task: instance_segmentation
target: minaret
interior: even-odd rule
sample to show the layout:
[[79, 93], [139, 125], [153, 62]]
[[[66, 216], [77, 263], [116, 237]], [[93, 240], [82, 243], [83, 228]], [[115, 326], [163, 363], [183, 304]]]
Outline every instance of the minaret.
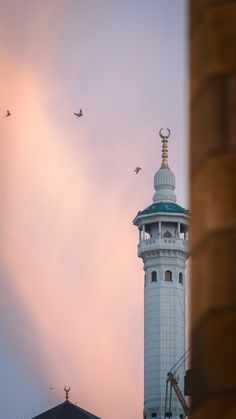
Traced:
[[[162, 161], [161, 166], [154, 176], [154, 185], [155, 191], [152, 204], [138, 213], [134, 220], [134, 224], [139, 228], [138, 256], [143, 260], [145, 273], [144, 278], [144, 419], [154, 418], [161, 419], [165, 418], [166, 388], [166, 375], [183, 355], [185, 351], [185, 268], [188, 255], [188, 211], [176, 203], [175, 188], [175, 177], [168, 164], [168, 139], [170, 135], [170, 129], [167, 135], [162, 135], [162, 128], [159, 133], [162, 140]], [[171, 412], [167, 415], [175, 419], [185, 416], [181, 406], [174, 392], [172, 392]], [[183, 392], [183, 387], [185, 368], [184, 363], [178, 371], [178, 382], [179, 388]]]

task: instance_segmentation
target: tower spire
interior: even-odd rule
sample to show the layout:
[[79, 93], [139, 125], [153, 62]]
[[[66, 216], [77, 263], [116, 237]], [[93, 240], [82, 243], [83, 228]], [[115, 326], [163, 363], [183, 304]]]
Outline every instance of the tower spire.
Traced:
[[159, 132], [159, 135], [162, 139], [162, 160], [161, 169], [165, 168], [169, 168], [168, 163], [168, 139], [170, 136], [171, 132], [169, 128], [167, 128], [168, 134], [166, 135], [162, 134], [162, 132], [163, 128], [161, 128]]
[[163, 132], [163, 128], [160, 128], [159, 134], [162, 140], [162, 161], [160, 169], [156, 173], [154, 177], [154, 186], [155, 192], [153, 196], [153, 202], [176, 202], [176, 197], [174, 192], [175, 188], [175, 177], [174, 173], [170, 169], [168, 163], [168, 139], [170, 136], [171, 132], [169, 128], [166, 129], [168, 133], [164, 134]]

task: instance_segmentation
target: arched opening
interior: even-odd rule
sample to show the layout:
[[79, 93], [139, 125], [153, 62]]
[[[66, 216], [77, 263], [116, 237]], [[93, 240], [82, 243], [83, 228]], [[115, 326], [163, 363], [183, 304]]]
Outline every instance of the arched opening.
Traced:
[[170, 270], [166, 270], [168, 271], [165, 271], [165, 281], [172, 281], [172, 272]]
[[172, 237], [171, 233], [167, 230], [164, 234], [163, 236], [168, 238]]
[[157, 282], [157, 272], [156, 271], [152, 271], [151, 274], [151, 282]]
[[181, 271], [179, 274], [179, 283], [182, 284], [183, 284], [183, 274]]

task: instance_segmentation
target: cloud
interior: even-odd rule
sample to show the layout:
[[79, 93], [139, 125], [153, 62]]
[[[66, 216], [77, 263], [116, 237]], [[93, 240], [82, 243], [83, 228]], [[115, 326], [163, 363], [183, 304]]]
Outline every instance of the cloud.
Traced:
[[[143, 314], [143, 279], [142, 264], [136, 257], [137, 232], [131, 224], [136, 212], [151, 202], [153, 175], [159, 164], [160, 150], [157, 140], [158, 127], [170, 120], [176, 132], [181, 131], [177, 111], [181, 108], [174, 87], [176, 80], [167, 70], [172, 68], [173, 54], [169, 54], [168, 64], [161, 59], [164, 48], [161, 42], [156, 53], [158, 34], [164, 30], [156, 22], [156, 3], [152, 2], [151, 9], [116, 4], [115, 8], [102, 1], [102, 7], [82, 2], [45, 2], [39, 5], [23, 2], [25, 7], [4, 5], [0, 40], [2, 49], [0, 69], [2, 112], [9, 108], [13, 116], [0, 119], [2, 136], [0, 144], [0, 172], [1, 176], [0, 227], [1, 267], [3, 286], [1, 310], [4, 335], [13, 352], [40, 383], [49, 383], [42, 390], [45, 400], [49, 398], [45, 388], [53, 385], [59, 403], [64, 385], [71, 384], [71, 399], [105, 419], [112, 415], [113, 419], [117, 419], [127, 413], [127, 418], [136, 419], [142, 410], [143, 351], [142, 346]], [[73, 112], [82, 107], [85, 115], [79, 120], [73, 119]], [[143, 167], [140, 177], [134, 174], [133, 169], [137, 164]], [[180, 146], [179, 136], [173, 146], [176, 154]], [[163, 88], [163, 80], [168, 80], [168, 88]], [[29, 397], [22, 394], [27, 406]]]
[[[135, 252], [130, 257], [130, 248], [135, 249], [134, 232], [130, 227], [133, 214], [127, 212], [127, 201], [133, 181], [126, 183], [122, 171], [120, 175], [121, 182], [105, 182], [90, 165], [92, 150], [94, 159], [97, 153], [96, 147], [91, 150], [90, 145], [86, 148], [86, 131], [80, 126], [80, 137], [84, 136], [78, 154], [73, 154], [74, 143], [72, 132], [58, 129], [58, 121], [46, 112], [46, 104], [49, 98], [42, 81], [31, 69], [17, 63], [18, 71], [13, 84], [3, 92], [4, 100], [14, 104], [11, 117], [1, 121], [4, 133], [1, 154], [2, 171], [1, 232], [2, 266], [7, 274], [3, 276], [5, 286], [3, 295], [2, 316], [5, 320], [4, 332], [17, 357], [33, 371], [38, 380], [54, 384], [58, 395], [68, 381], [74, 390], [74, 397], [78, 397], [87, 408], [91, 407], [105, 418], [107, 409], [112, 410], [116, 402], [116, 395], [122, 391], [126, 394], [120, 408], [127, 408], [131, 398], [137, 405], [137, 384], [140, 371], [135, 371], [141, 355], [135, 349], [138, 323], [134, 316], [141, 303], [141, 288], [137, 288], [132, 266], [136, 259]], [[125, 326], [131, 322], [136, 328], [130, 330]], [[19, 333], [19, 324], [24, 324], [24, 333]], [[109, 400], [104, 409], [104, 401], [108, 396]]]

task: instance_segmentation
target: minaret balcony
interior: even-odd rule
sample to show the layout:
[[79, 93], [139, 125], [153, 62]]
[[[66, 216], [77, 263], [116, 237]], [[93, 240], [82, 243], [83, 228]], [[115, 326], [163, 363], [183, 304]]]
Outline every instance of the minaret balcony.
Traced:
[[189, 247], [188, 240], [183, 238], [175, 237], [156, 237], [158, 238], [153, 238], [141, 239], [138, 245], [138, 256], [140, 256], [145, 252], [161, 250], [166, 250], [181, 251], [188, 254], [189, 252]]

